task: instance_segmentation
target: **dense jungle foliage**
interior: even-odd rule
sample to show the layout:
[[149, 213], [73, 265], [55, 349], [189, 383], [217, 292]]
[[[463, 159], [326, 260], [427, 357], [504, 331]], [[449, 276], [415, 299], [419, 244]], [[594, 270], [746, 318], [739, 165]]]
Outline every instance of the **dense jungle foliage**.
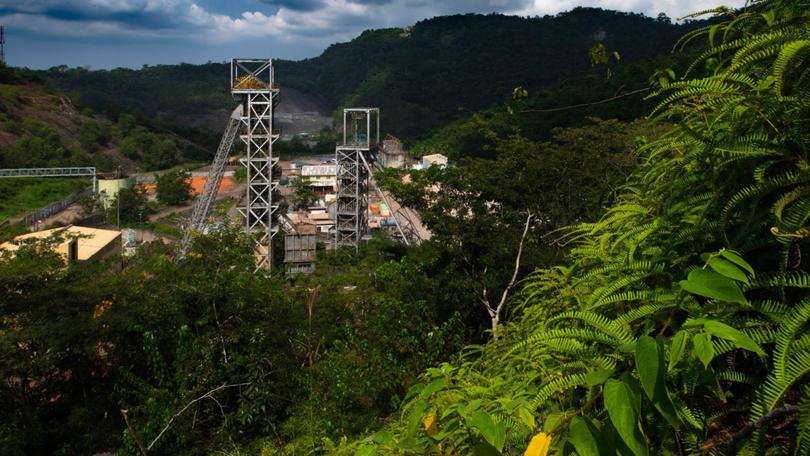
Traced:
[[[604, 182], [575, 206], [591, 221], [633, 168], [632, 148], [635, 134], [651, 131], [645, 122], [594, 121], [593, 126], [561, 130], [546, 143], [492, 139], [500, 157], [468, 164], [465, 176], [501, 204], [502, 217], [476, 206], [476, 231], [444, 217], [438, 208], [424, 208], [424, 219], [436, 239], [411, 249], [379, 238], [362, 248], [359, 258], [352, 251], [320, 252], [315, 274], [290, 281], [282, 276], [263, 277], [253, 274], [250, 241], [240, 237], [236, 226], [211, 237], [199, 237], [186, 263], [176, 264], [170, 247], [150, 246], [122, 266], [119, 258], [100, 263], [75, 263], [66, 268], [42, 245], [32, 245], [0, 260], [2, 374], [3, 378], [0, 442], [10, 454], [63, 453], [120, 449], [125, 454], [139, 454], [138, 441], [155, 454], [204, 454], [214, 450], [277, 451], [282, 454], [317, 451], [326, 439], [360, 435], [380, 428], [424, 370], [448, 360], [466, 344], [484, 342], [490, 318], [479, 302], [484, 282], [490, 293], [501, 294], [507, 286], [522, 224], [521, 213], [555, 205], [558, 226], [570, 222], [561, 195], [596, 178]], [[542, 243], [543, 228], [531, 232], [523, 249], [521, 274], [560, 261], [561, 249]], [[135, 192], [121, 192], [121, 221], [143, 219]], [[564, 172], [569, 183], [531, 199], [521, 198], [541, 180], [560, 178]], [[510, 189], [498, 190], [490, 173], [496, 167], [501, 175], [526, 175]], [[474, 198], [455, 199], [448, 193], [446, 204], [462, 207]], [[556, 172], [541, 166], [554, 158], [560, 168]], [[443, 185], [464, 185], [458, 175]], [[583, 167], [589, 161], [600, 165]]]
[[706, 77], [663, 80], [654, 95], [659, 103], [653, 115], [675, 124], [667, 133], [638, 150], [640, 163], [607, 211], [596, 223], [580, 223], [559, 232], [572, 249], [564, 265], [537, 270], [525, 279], [513, 320], [497, 330], [488, 344], [468, 348], [462, 360], [429, 369], [421, 383], [410, 390], [399, 419], [349, 449], [357, 454], [634, 454], [808, 454], [810, 450], [810, 399], [806, 376], [810, 373], [810, 299], [806, 291], [810, 278], [806, 262], [808, 207], [808, 117], [810, 106], [810, 13], [795, 1], [759, 1], [741, 15], [726, 10], [727, 21], [688, 34], [681, 43], [707, 38], [710, 47], [692, 66], [707, 68]]

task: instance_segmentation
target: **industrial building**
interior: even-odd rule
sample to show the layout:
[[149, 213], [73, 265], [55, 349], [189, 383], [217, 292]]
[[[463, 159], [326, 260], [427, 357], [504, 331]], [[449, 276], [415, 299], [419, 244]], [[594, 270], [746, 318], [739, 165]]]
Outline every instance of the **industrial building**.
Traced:
[[312, 224], [300, 222], [295, 227], [295, 231], [286, 233], [284, 237], [285, 245], [285, 252], [284, 261], [286, 268], [288, 274], [309, 273], [313, 272], [316, 252], [317, 239], [316, 238], [316, 226]]
[[442, 169], [446, 168], [448, 164], [448, 157], [442, 154], [432, 154], [430, 155], [426, 155], [422, 157], [421, 164], [422, 168], [426, 169], [432, 166], [437, 166]]
[[380, 164], [383, 168], [389, 168], [402, 169], [406, 168], [406, 159], [407, 155], [400, 140], [392, 135], [387, 135], [387, 136], [383, 143], [379, 158]]
[[18, 250], [27, 242], [31, 242], [35, 240], [44, 240], [54, 237], [60, 238], [53, 246], [53, 250], [58, 253], [68, 262], [103, 258], [121, 253], [122, 247], [120, 231], [100, 229], [77, 226], [67, 226], [25, 234], [15, 237], [13, 241], [6, 242], [0, 245], [0, 250], [14, 252]]
[[326, 165], [305, 165], [300, 168], [300, 176], [304, 183], [315, 189], [317, 194], [321, 196], [335, 191], [336, 187], [336, 182], [337, 164]]
[[105, 209], [110, 207], [116, 199], [120, 190], [125, 189], [132, 189], [135, 185], [136, 181], [135, 177], [126, 177], [122, 178], [98, 179], [98, 197], [101, 204]]

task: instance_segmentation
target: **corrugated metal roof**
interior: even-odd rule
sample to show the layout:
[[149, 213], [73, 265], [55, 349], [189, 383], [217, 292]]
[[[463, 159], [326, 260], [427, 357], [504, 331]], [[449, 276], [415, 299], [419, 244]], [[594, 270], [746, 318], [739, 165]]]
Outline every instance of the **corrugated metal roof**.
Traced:
[[317, 176], [336, 176], [337, 165], [306, 165], [301, 168], [301, 172], [302, 176], [306, 177]]

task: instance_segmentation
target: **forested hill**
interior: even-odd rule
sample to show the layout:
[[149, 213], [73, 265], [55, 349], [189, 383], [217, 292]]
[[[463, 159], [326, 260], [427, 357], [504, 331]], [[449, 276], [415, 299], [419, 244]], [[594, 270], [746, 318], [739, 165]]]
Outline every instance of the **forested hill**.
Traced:
[[[298, 61], [276, 61], [276, 76], [283, 87], [295, 88], [324, 100], [329, 111], [352, 105], [373, 105], [382, 108], [385, 131], [406, 138], [426, 137], [448, 123], [476, 111], [502, 103], [516, 86], [538, 89], [590, 70], [588, 50], [600, 41], [608, 50], [619, 52], [624, 65], [668, 53], [677, 39], [692, 26], [672, 24], [666, 16], [654, 19], [642, 15], [589, 8], [577, 8], [555, 16], [528, 18], [499, 15], [462, 15], [439, 17], [422, 21], [409, 28], [366, 31], [350, 42], [331, 45], [319, 57]], [[193, 113], [203, 116], [215, 111], [227, 110], [231, 103], [228, 93], [228, 69], [225, 63], [198, 65], [187, 64], [102, 71], [57, 67], [42, 73], [45, 78], [70, 93], [79, 105], [114, 115], [121, 111], [132, 112], [148, 118], [174, 119]]]
[[149, 171], [168, 168], [188, 158], [200, 156], [200, 146], [165, 131], [140, 125], [132, 115], [123, 114], [112, 119], [90, 109], [79, 109], [60, 91], [45, 86], [40, 78], [26, 71], [0, 66], [0, 168], [15, 168], [67, 166], [94, 166], [104, 173], [114, 171], [120, 166], [127, 172], [138, 170]]

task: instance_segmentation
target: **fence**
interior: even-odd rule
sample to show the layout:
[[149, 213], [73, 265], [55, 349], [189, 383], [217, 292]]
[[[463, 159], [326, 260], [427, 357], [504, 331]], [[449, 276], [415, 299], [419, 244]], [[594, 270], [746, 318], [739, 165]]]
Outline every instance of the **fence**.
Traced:
[[62, 211], [82, 198], [93, 194], [93, 188], [90, 187], [71, 195], [59, 201], [53, 203], [45, 207], [36, 210], [24, 216], [23, 220], [26, 225], [32, 225], [37, 222], [52, 216]]

